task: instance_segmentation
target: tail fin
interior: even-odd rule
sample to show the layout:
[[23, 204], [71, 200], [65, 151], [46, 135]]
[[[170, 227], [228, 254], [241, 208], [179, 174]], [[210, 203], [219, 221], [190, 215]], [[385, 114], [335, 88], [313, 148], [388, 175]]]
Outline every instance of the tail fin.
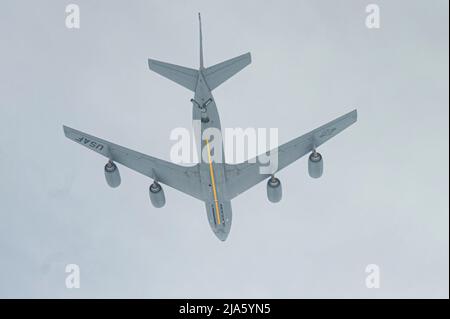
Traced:
[[223, 83], [251, 63], [251, 53], [247, 53], [240, 56], [234, 58], [215, 65], [210, 67], [206, 68], [204, 72], [205, 79], [211, 91]]
[[200, 69], [203, 69], [204, 67], [203, 50], [203, 41], [202, 30], [201, 15], [202, 14], [198, 13], [199, 23], [199, 31], [200, 43], [199, 41], [200, 49]]
[[[203, 48], [202, 29], [201, 16], [199, 12], [198, 16], [199, 20], [199, 34], [200, 40], [199, 44], [200, 48], [200, 70], [203, 74], [211, 91], [223, 83], [251, 63], [251, 57], [250, 53], [247, 53], [232, 59], [223, 62], [207, 68], [204, 68]], [[148, 59], [149, 69], [165, 77], [190, 90], [195, 92], [200, 71], [189, 68], [159, 61], [151, 59]]]

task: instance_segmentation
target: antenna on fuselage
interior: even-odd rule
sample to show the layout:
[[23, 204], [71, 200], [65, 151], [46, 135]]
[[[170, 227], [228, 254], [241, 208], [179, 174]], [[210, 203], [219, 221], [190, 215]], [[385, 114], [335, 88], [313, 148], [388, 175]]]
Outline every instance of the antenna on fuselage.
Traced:
[[203, 51], [202, 28], [201, 18], [201, 14], [199, 13], [198, 12], [199, 22], [199, 28], [200, 46], [200, 69], [202, 69], [204, 68]]

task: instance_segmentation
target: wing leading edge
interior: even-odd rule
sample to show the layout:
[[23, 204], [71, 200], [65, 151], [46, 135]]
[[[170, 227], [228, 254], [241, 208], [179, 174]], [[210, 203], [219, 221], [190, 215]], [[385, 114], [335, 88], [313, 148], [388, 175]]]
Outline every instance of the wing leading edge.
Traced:
[[198, 165], [190, 167], [186, 167], [178, 165], [146, 155], [107, 141], [68, 127], [63, 126], [64, 132], [66, 137], [100, 154], [115, 162], [119, 163], [135, 171], [151, 178], [200, 200], [204, 200], [201, 188]]
[[[308, 133], [286, 143], [271, 151], [272, 152], [278, 152], [278, 166], [274, 173], [280, 170], [299, 159], [327, 141], [357, 121], [357, 110], [352, 111]], [[257, 157], [246, 162], [238, 164], [225, 164], [225, 171], [227, 195], [230, 200], [262, 181], [268, 178], [271, 174], [261, 174], [260, 171], [261, 164], [257, 161]]]

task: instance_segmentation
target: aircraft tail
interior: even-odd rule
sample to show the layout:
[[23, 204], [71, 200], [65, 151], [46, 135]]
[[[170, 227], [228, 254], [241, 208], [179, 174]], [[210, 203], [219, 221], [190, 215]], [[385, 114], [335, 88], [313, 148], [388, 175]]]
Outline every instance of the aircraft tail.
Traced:
[[[200, 70], [205, 78], [205, 79], [210, 90], [213, 90], [251, 63], [251, 54], [247, 53], [207, 68], [204, 68], [203, 46], [201, 16], [199, 12], [199, 33], [200, 39], [199, 43], [200, 59]], [[151, 59], [148, 59], [149, 67], [151, 70], [169, 79], [190, 90], [195, 92], [196, 87], [199, 74], [200, 71], [177, 65], [167, 63]]]
[[[167, 63], [151, 59], [148, 59], [149, 69], [165, 77], [190, 90], [195, 92], [196, 87], [199, 74], [200, 71], [189, 68], [177, 65]], [[199, 36], [200, 40], [199, 44], [200, 54], [200, 70], [204, 70], [203, 57], [202, 28], [201, 23], [201, 16], [199, 12], [198, 16], [199, 20]]]
[[205, 79], [211, 91], [217, 87], [233, 76], [244, 68], [251, 63], [251, 53], [247, 53], [242, 55], [212, 66], [205, 69], [204, 72]]
[[149, 69], [167, 78], [188, 89], [195, 92], [198, 76], [198, 70], [191, 69], [189, 68], [167, 63], [155, 60], [148, 59]]
[[202, 71], [210, 90], [214, 89], [230, 78], [251, 63], [251, 54], [247, 53], [232, 59], [223, 62], [207, 68], [204, 68], [203, 47], [201, 15], [198, 13], [199, 21], [200, 48], [200, 70]]

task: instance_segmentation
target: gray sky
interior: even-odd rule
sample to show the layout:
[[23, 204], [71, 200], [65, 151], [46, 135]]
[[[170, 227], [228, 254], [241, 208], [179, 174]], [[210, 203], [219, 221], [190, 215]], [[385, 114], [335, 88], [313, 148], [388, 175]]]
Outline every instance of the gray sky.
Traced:
[[[81, 29], [69, 30], [64, 25], [66, 1], [3, 1], [0, 12], [1, 64], [0, 81], [0, 297], [109, 297], [182, 298], [187, 297], [310, 298], [449, 297], [448, 141], [449, 130], [448, 61], [448, 1], [373, 1], [381, 7], [381, 29], [368, 30], [365, 23], [367, 1], [189, 1], [73, 1], [81, 8]], [[61, 131], [64, 124], [162, 159], [169, 159], [171, 129], [191, 126], [191, 92], [147, 70], [147, 57], [191, 67], [198, 67], [197, 11], [203, 12], [205, 61], [208, 66], [251, 50], [254, 63], [214, 92], [223, 127], [279, 127], [280, 142], [288, 141], [357, 107], [359, 122], [320, 148], [325, 160], [325, 174], [319, 181], [308, 178], [306, 158], [280, 172], [285, 198], [276, 206], [267, 202], [264, 182], [233, 201], [234, 221], [228, 242], [219, 242], [209, 228], [203, 203], [166, 187], [167, 206], [159, 211], [151, 206], [148, 196], [149, 179], [121, 166], [122, 186], [114, 190], [107, 187], [103, 172], [105, 159], [67, 140]], [[65, 264], [75, 263], [81, 267], [81, 289], [65, 288]], [[376, 263], [381, 268], [381, 288], [365, 288], [365, 266]]]

